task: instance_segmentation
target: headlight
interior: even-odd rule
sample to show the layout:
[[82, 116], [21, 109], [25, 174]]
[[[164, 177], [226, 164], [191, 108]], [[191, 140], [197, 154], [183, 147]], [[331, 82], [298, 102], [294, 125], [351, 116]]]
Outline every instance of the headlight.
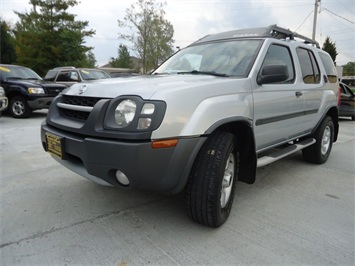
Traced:
[[5, 92], [3, 88], [1, 86], [0, 88], [0, 96], [5, 96]]
[[136, 103], [133, 100], [127, 99], [119, 103], [115, 110], [115, 120], [119, 127], [125, 127], [129, 125], [133, 120], [136, 112], [136, 107], [137, 107]]
[[33, 87], [35, 88], [28, 88], [28, 92], [31, 94], [43, 94], [45, 93], [43, 89], [44, 88], [37, 88]]
[[128, 135], [124, 132], [138, 133], [140, 138], [149, 138], [149, 134], [160, 126], [164, 117], [166, 108], [166, 104], [164, 101], [156, 100], [143, 100], [140, 96], [132, 95], [123, 95], [110, 100], [106, 110], [103, 125], [104, 129], [117, 131], [113, 134], [119, 134], [124, 138], [132, 138]]

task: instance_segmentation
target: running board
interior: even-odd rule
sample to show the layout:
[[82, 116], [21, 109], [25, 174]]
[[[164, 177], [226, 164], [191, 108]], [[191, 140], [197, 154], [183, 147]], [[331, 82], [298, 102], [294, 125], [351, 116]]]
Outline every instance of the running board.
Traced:
[[315, 139], [311, 138], [312, 139], [307, 139], [299, 142], [296, 144], [291, 144], [288, 146], [284, 148], [277, 150], [277, 151], [259, 158], [257, 162], [257, 167], [261, 167], [272, 163], [285, 157], [289, 155], [305, 148], [315, 143], [316, 141]]

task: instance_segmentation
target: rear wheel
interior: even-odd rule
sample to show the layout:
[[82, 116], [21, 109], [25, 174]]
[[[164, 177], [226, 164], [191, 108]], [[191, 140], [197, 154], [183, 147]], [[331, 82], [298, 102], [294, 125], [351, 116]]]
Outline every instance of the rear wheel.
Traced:
[[14, 118], [26, 118], [30, 116], [32, 112], [32, 111], [28, 105], [26, 100], [24, 97], [20, 96], [14, 96], [10, 101], [9, 108], [8, 108], [11, 114]]
[[235, 190], [239, 160], [239, 155], [236, 150], [236, 140], [233, 134], [225, 132], [217, 132], [209, 138], [205, 144], [201, 149], [194, 163], [186, 189], [185, 200], [189, 216], [196, 222], [212, 227], [219, 227], [228, 219], [232, 206]]
[[316, 143], [302, 150], [302, 153], [305, 160], [312, 163], [319, 164], [326, 162], [330, 154], [332, 148], [334, 136], [334, 127], [333, 120], [328, 115], [322, 122], [321, 124], [313, 135], [316, 140]]

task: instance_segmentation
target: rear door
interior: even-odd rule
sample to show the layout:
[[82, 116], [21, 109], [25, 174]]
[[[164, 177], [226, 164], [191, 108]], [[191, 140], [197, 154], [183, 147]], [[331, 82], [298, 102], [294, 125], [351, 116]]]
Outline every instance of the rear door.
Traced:
[[308, 133], [312, 131], [316, 125], [322, 115], [321, 104], [322, 104], [323, 94], [326, 88], [325, 83], [328, 82], [324, 76], [322, 77], [319, 65], [316, 59], [315, 55], [312, 50], [302, 47], [296, 48], [297, 57], [301, 70], [301, 79], [299, 79], [299, 90], [300, 97], [303, 101], [303, 111], [302, 120], [300, 126], [302, 129], [303, 133]]

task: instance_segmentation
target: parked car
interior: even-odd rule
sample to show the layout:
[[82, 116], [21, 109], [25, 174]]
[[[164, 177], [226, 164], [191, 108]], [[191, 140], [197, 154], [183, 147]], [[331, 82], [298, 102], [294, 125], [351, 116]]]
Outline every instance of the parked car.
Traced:
[[48, 71], [44, 78], [44, 80], [64, 84], [68, 86], [80, 82], [92, 80], [106, 79], [111, 77], [109, 74], [102, 70], [93, 68], [85, 68], [65, 67], [59, 67]]
[[4, 89], [9, 102], [7, 109], [14, 118], [24, 118], [29, 117], [34, 110], [48, 108], [54, 97], [64, 90], [67, 86], [60, 84], [56, 84], [52, 82], [44, 81], [42, 79], [39, 75], [29, 68], [15, 65], [0, 64], [0, 84]]
[[353, 91], [344, 83], [340, 82], [339, 84], [341, 91], [341, 101], [339, 111], [339, 116], [344, 117], [351, 117], [354, 122], [355, 120], [355, 95]]
[[2, 111], [6, 109], [8, 105], [8, 100], [5, 94], [5, 90], [1, 87], [0, 88], [0, 116], [1, 118]]
[[185, 190], [185, 201], [188, 214], [194, 221], [212, 227], [218, 227], [226, 221], [231, 211], [237, 181], [251, 184], [255, 182], [257, 167], [262, 167], [300, 150], [308, 163], [321, 164], [326, 162], [338, 135], [338, 103], [340, 95], [336, 69], [330, 55], [319, 48], [319, 44], [311, 39], [275, 25], [267, 27], [232, 31], [206, 36], [174, 54], [150, 75], [126, 79], [118, 78], [103, 82], [75, 84], [55, 99], [41, 128], [41, 138], [44, 150], [65, 167], [97, 183], [119, 187], [126, 190], [142, 189], [174, 194]]

